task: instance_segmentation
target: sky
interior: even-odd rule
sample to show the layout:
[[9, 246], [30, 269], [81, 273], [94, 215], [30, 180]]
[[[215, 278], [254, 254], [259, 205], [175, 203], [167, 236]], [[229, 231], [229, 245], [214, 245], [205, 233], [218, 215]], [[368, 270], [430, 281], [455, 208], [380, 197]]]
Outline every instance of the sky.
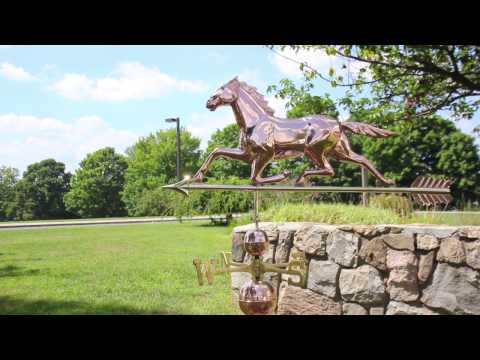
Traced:
[[[29, 164], [48, 158], [65, 163], [67, 171], [73, 172], [87, 154], [106, 146], [112, 146], [121, 154], [140, 137], [173, 126], [163, 120], [169, 117], [180, 117], [182, 126], [201, 139], [201, 147], [205, 148], [212, 133], [235, 121], [231, 108], [219, 108], [212, 113], [205, 106], [207, 100], [219, 86], [236, 76], [254, 86], [265, 95], [276, 116], [285, 117], [285, 102], [267, 94], [266, 88], [287, 77], [299, 83], [302, 77], [298, 65], [258, 45], [207, 46], [203, 45], [182, 46], [178, 45], [164, 46], [64, 46], [20, 46], [0, 45], [0, 165], [13, 166], [23, 172]], [[284, 55], [304, 61], [326, 74], [330, 66], [341, 68], [340, 60], [318, 52], [303, 52], [296, 54], [286, 51]], [[322, 80], [318, 80], [315, 84], [315, 94], [329, 93], [334, 100], [344, 95], [344, 88], [332, 88]], [[469, 133], [480, 121], [478, 116], [473, 120], [456, 123], [462, 130]], [[360, 68], [354, 63], [349, 70], [353, 73]], [[341, 119], [349, 115], [341, 112]]]

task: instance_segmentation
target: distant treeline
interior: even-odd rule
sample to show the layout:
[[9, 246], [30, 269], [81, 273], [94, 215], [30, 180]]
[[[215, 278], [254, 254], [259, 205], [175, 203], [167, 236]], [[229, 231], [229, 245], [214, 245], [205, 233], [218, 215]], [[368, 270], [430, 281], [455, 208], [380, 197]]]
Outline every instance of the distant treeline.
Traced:
[[[0, 167], [0, 220], [20, 220], [128, 216], [141, 216], [244, 212], [250, 210], [252, 205], [251, 194], [238, 192], [195, 192], [187, 199], [174, 192], [162, 190], [160, 186], [176, 181], [176, 144], [175, 129], [156, 132], [140, 139], [122, 155], [107, 147], [88, 154], [73, 175], [65, 171], [65, 165], [50, 158], [30, 165], [20, 178], [18, 170], [7, 166]], [[446, 177], [454, 179], [453, 192], [456, 207], [463, 207], [467, 204], [477, 204], [480, 199], [480, 158], [473, 137], [463, 133], [451, 121], [435, 115], [427, 117], [399, 121], [397, 115], [376, 112], [358, 107], [358, 111], [351, 111], [351, 118], [360, 121], [369, 122], [394, 131], [398, 135], [383, 139], [375, 139], [358, 135], [349, 135], [354, 150], [364, 154], [387, 176], [395, 180], [398, 186], [409, 186], [418, 175]], [[205, 151], [200, 150], [200, 140], [192, 136], [185, 128], [181, 130], [181, 153], [183, 174], [194, 174], [208, 154], [216, 147], [238, 147], [239, 129], [233, 124], [216, 131], [212, 136]], [[214, 162], [207, 176], [208, 182], [237, 183], [249, 183], [250, 165], [236, 161], [219, 159]], [[296, 117], [322, 113], [338, 116], [338, 112], [333, 101], [328, 97], [312, 96], [307, 94], [289, 110], [288, 117]], [[355, 186], [361, 183], [359, 167], [351, 164], [331, 162], [337, 174], [333, 177], [315, 177], [310, 180], [316, 185]], [[268, 200], [264, 204], [286, 201], [332, 201], [355, 202], [359, 196], [346, 194], [310, 196], [282, 194], [278, 195], [265, 195]], [[283, 160], [270, 164], [265, 170], [266, 177], [287, 168], [292, 171], [292, 179], [307, 167], [313, 166], [303, 157], [298, 159]], [[374, 185], [374, 180], [372, 176], [369, 181]]]

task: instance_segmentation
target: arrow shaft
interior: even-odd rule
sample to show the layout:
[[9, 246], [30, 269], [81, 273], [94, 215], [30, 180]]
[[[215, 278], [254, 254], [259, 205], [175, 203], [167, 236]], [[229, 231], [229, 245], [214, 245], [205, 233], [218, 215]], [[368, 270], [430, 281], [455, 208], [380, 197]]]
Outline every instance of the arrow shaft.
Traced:
[[288, 186], [265, 186], [243, 185], [206, 184], [173, 184], [164, 186], [164, 188], [175, 190], [191, 191], [195, 190], [214, 191], [239, 191], [270, 192], [327, 192], [350, 193], [360, 193], [364, 192], [375, 193], [407, 193], [412, 194], [416, 193], [425, 194], [449, 194], [451, 189], [445, 188], [415, 188], [387, 187], [383, 188], [379, 187], [346, 187], [324, 186], [308, 186], [304, 187]]

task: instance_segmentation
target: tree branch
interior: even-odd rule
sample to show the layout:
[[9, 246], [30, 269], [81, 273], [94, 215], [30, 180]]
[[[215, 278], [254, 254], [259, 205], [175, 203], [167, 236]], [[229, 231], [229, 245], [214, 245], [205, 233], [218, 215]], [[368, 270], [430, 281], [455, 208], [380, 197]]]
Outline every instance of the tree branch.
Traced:
[[[276, 51], [272, 48], [268, 47], [271, 51], [280, 56], [288, 60], [296, 63], [305, 67], [306, 67], [319, 76], [321, 79], [330, 83], [332, 80], [325, 77], [317, 70], [305, 62], [300, 62], [296, 60], [286, 56]], [[337, 84], [337, 86], [347, 87], [351, 87], [361, 85], [366, 85], [376, 83], [380, 81], [380, 79], [376, 79], [378, 80], [366, 81], [365, 81], [353, 83], [348, 84], [342, 83]]]
[[381, 65], [387, 67], [400, 68], [404, 69], [413, 70], [429, 73], [435, 73], [451, 79], [465, 86], [470, 89], [476, 90], [480, 90], [480, 85], [473, 82], [469, 79], [462, 75], [461, 73], [451, 72], [437, 66], [430, 62], [426, 62], [426, 61], [417, 57], [412, 56], [416, 61], [423, 65], [422, 67], [411, 65], [403, 65], [390, 63], [386, 63], [381, 61], [367, 59], [352, 55], [348, 55], [338, 50], [336, 50], [340, 56], [352, 59], [359, 61], [377, 65]]

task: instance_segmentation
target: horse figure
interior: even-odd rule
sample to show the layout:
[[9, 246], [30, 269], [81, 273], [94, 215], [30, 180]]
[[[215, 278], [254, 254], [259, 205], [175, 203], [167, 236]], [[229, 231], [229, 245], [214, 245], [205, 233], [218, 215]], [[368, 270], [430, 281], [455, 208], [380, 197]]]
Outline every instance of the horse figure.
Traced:
[[352, 151], [345, 130], [377, 138], [390, 136], [394, 133], [366, 123], [352, 122], [340, 122], [333, 118], [323, 115], [316, 115], [293, 119], [282, 119], [274, 116], [274, 111], [268, 105], [265, 99], [256, 89], [239, 80], [235, 77], [216, 91], [208, 100], [206, 106], [209, 110], [213, 111], [220, 106], [228, 105], [232, 107], [237, 123], [240, 128], [239, 148], [217, 148], [210, 154], [192, 179], [195, 182], [201, 182], [207, 171], [212, 161], [219, 157], [223, 157], [251, 163], [251, 183], [257, 185], [278, 182], [284, 180], [289, 177], [291, 171], [285, 169], [279, 174], [265, 178], [260, 175], [270, 161], [275, 160], [302, 156], [306, 155], [315, 165], [314, 169], [305, 170], [296, 180], [295, 185], [302, 185], [307, 177], [316, 175], [327, 176], [334, 176], [334, 171], [327, 158], [334, 158], [340, 161], [349, 161], [365, 167], [378, 179], [384, 184], [393, 185], [394, 181], [386, 178], [378, 171], [368, 159]]

